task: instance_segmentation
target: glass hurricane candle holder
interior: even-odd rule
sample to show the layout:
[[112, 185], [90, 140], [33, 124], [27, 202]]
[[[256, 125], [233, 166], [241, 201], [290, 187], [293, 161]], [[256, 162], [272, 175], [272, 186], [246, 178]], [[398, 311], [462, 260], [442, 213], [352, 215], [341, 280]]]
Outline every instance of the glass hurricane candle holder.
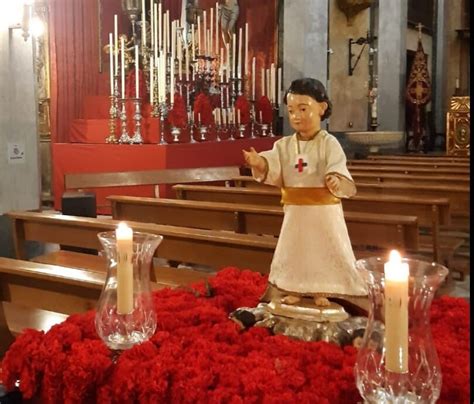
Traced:
[[[378, 257], [358, 260], [356, 266], [367, 283], [370, 305], [367, 325], [354, 369], [357, 387], [365, 403], [389, 403], [393, 404], [420, 403], [435, 403], [440, 394], [442, 378], [440, 365], [430, 329], [430, 306], [436, 290], [448, 274], [448, 269], [441, 265], [413, 259], [402, 259], [401, 264], [408, 264], [408, 280], [405, 284], [406, 299], [404, 305], [403, 300], [390, 299], [400, 285], [392, 284], [385, 276], [384, 269], [387, 259]], [[405, 308], [406, 314], [401, 313]]]
[[[152, 258], [156, 249], [162, 240], [163, 236], [133, 231], [132, 253], [125, 266], [119, 266], [118, 252], [116, 235], [114, 231], [98, 233], [98, 237], [104, 249], [108, 264], [106, 280], [99, 299], [95, 320], [96, 331], [100, 337], [109, 348], [115, 350], [124, 350], [149, 339], [154, 334], [156, 327], [156, 315], [153, 305], [151, 292], [150, 275]], [[119, 299], [121, 307], [130, 307], [124, 313], [120, 313], [119, 306]], [[127, 274], [120, 274], [121, 271], [132, 271]], [[120, 287], [118, 282], [124, 282]]]

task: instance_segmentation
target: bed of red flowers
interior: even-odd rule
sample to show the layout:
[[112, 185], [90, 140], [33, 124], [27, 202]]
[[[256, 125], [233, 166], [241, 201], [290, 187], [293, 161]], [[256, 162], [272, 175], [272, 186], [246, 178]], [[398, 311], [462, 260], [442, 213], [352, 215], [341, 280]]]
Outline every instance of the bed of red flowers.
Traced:
[[[65, 322], [55, 326], [47, 333], [31, 330], [24, 331], [11, 346], [2, 363], [4, 384], [11, 390], [18, 379], [24, 398], [39, 397], [46, 403], [122, 402], [219, 403], [356, 403], [362, 401], [356, 388], [353, 371], [357, 351], [352, 346], [342, 347], [323, 342], [302, 342], [282, 336], [271, 335], [267, 329], [254, 327], [243, 332], [227, 315], [238, 307], [255, 306], [266, 285], [266, 278], [255, 272], [226, 268], [209, 281], [210, 288], [203, 284], [194, 285], [193, 290], [160, 290], [153, 295], [158, 316], [158, 329], [151, 340], [124, 352], [114, 361], [113, 355], [97, 336], [94, 326], [94, 311], [70, 316]], [[432, 307], [432, 329], [443, 372], [443, 384], [440, 403], [469, 403], [469, 305], [464, 299], [444, 297], [434, 301]]]

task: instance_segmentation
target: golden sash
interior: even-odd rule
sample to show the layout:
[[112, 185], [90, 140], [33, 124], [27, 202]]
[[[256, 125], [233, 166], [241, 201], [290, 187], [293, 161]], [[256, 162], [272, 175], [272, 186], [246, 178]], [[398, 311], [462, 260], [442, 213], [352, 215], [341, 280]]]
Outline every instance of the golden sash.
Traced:
[[281, 189], [282, 196], [281, 203], [285, 205], [324, 205], [337, 204], [341, 202], [340, 199], [335, 196], [325, 187], [286, 187]]

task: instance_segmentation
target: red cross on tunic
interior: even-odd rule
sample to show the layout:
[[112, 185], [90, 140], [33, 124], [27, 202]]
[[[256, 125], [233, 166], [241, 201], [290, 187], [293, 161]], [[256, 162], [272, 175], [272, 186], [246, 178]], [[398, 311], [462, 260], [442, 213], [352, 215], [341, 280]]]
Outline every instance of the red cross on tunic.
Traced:
[[303, 167], [305, 167], [309, 164], [302, 159], [304, 158], [299, 157], [298, 160], [297, 164], [294, 165], [295, 169], [296, 167], [299, 173], [300, 171], [300, 174], [303, 170]]

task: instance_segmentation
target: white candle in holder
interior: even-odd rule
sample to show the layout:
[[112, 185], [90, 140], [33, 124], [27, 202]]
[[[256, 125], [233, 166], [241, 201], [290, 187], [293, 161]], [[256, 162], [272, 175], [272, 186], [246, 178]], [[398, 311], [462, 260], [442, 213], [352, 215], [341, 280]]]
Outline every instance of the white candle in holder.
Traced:
[[282, 69], [280, 66], [278, 69], [278, 79], [277, 84], [278, 98], [277, 103], [279, 107], [281, 104], [282, 90], [281, 92], [282, 84]]
[[248, 65], [248, 23], [246, 23], [245, 26], [245, 38], [244, 57], [244, 75], [246, 71], [247, 73]]
[[[198, 55], [200, 55], [201, 43], [201, 35], [200, 20], [200, 16], [198, 16], [197, 19], [197, 39], [198, 45], [197, 47]], [[193, 60], [195, 59], [193, 54]]]
[[133, 231], [125, 222], [120, 222], [116, 231], [117, 264], [117, 314], [130, 314], [133, 310], [134, 306], [133, 301], [133, 266], [132, 262], [133, 254]]
[[237, 109], [237, 122], [240, 126], [241, 120], [241, 113], [240, 109]]
[[232, 67], [231, 72], [232, 70], [233, 74], [231, 77], [235, 78], [236, 77], [235, 66], [236, 47], [236, 36], [235, 31], [232, 35], [232, 59], [231, 63]]
[[152, 107], [154, 104], [154, 58], [152, 57], [150, 57], [150, 103]]
[[239, 28], [239, 44], [238, 49], [237, 68], [237, 76], [239, 79], [243, 76], [241, 75], [242, 69], [242, 28]]
[[262, 96], [265, 96], [265, 69], [263, 68], [261, 68], [261, 88]]
[[155, 16], [154, 13], [154, 9], [153, 4], [154, 6], [154, 1], [152, 0], [150, 0], [150, 44], [152, 49], [154, 49], [154, 34], [155, 30], [154, 23]]
[[159, 57], [158, 56], [158, 29], [157, 18], [158, 12], [157, 5], [155, 2], [153, 5], [153, 21], [154, 19], [152, 35], [154, 39], [153, 41], [154, 45], [153, 46], [155, 58]]
[[114, 71], [113, 50], [113, 34], [109, 32], [109, 50], [110, 78], [110, 95], [113, 96], [114, 94]]
[[214, 28], [213, 30], [214, 20], [213, 13], [214, 9], [212, 7], [210, 10], [210, 26], [209, 45], [209, 52], [210, 56], [212, 54], [214, 50], [213, 44], [213, 40]]
[[139, 58], [138, 45], [135, 45], [135, 88], [136, 98], [139, 98]]
[[386, 369], [392, 372], [399, 373], [408, 373], [408, 295], [409, 267], [407, 263], [402, 263], [400, 254], [396, 250], [392, 250], [388, 262], [384, 264], [385, 282], [385, 359]]
[[194, 28], [194, 24], [191, 24], [191, 58], [194, 62], [195, 58], [195, 37]]
[[114, 16], [114, 46], [113, 50], [114, 54], [114, 62], [115, 60], [114, 67], [114, 74], [118, 76], [118, 17], [116, 13]]
[[219, 24], [218, 13], [219, 15], [218, 8], [218, 2], [216, 2], [216, 4], [215, 11], [216, 9], [215, 15], [216, 19], [215, 24], [215, 37], [216, 39], [215, 52], [217, 55], [219, 48], [219, 30], [218, 26]]
[[256, 63], [256, 58], [254, 57], [253, 56], [252, 63], [252, 100], [255, 101], [255, 81]]
[[141, 30], [142, 48], [143, 50], [146, 46], [146, 32], [145, 23], [146, 19], [145, 4], [145, 0], [142, 0], [141, 5]]
[[203, 25], [204, 41], [204, 45], [203, 54], [206, 55], [207, 55], [207, 50], [208, 52], [206, 40], [207, 36], [207, 14], [205, 10], [204, 9], [203, 16]]
[[163, 26], [162, 19], [162, 6], [161, 1], [158, 5], [158, 22], [157, 33], [158, 43], [158, 47], [160, 50], [163, 49], [163, 35], [162, 24]]
[[121, 41], [121, 96], [124, 100], [125, 98], [125, 63], [124, 52], [125, 54], [124, 47], [124, 38], [123, 35], [120, 39]]

